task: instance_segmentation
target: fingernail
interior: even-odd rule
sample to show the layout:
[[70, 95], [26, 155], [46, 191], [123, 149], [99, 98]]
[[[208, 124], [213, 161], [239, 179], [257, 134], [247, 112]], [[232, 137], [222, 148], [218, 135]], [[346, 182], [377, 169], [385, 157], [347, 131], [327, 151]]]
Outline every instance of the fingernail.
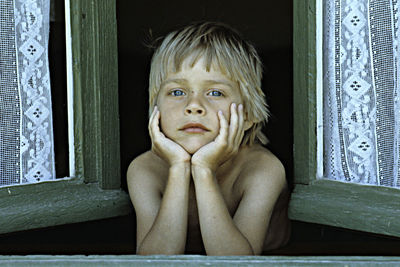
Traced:
[[239, 104], [239, 109], [243, 109], [243, 105], [241, 104]]
[[236, 107], [236, 103], [232, 103], [232, 105], [235, 109]]

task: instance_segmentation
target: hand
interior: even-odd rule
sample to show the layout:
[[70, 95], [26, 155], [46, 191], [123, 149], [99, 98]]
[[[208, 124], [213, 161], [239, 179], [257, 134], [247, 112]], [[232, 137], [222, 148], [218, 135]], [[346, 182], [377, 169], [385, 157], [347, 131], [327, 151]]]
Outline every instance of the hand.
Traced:
[[150, 118], [148, 128], [152, 143], [152, 151], [162, 158], [168, 162], [170, 166], [181, 163], [189, 163], [191, 158], [190, 154], [181, 146], [165, 136], [160, 130], [159, 126], [160, 116], [160, 112], [156, 106], [153, 111]]
[[215, 140], [202, 147], [193, 155], [191, 160], [192, 166], [207, 168], [214, 172], [216, 171], [218, 167], [232, 157], [237, 154], [244, 135], [244, 122], [243, 105], [240, 103], [236, 110], [236, 104], [232, 102], [230, 109], [230, 126], [221, 111], [218, 112], [218, 116], [220, 124], [219, 134]]

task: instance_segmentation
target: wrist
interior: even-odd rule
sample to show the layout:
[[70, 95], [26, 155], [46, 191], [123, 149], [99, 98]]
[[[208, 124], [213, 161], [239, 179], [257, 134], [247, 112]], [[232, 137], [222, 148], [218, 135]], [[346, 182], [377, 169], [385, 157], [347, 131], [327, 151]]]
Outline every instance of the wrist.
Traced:
[[208, 166], [191, 164], [191, 170], [192, 176], [194, 180], [201, 179], [208, 179], [206, 178], [212, 179], [216, 176], [216, 172], [211, 168]]
[[182, 187], [188, 189], [190, 181], [191, 173], [190, 165], [188, 164], [176, 164], [170, 166], [168, 176], [168, 184], [172, 185], [172, 187], [176, 189], [173, 190], [178, 190], [180, 189], [177, 189]]
[[213, 172], [215, 172], [217, 168], [217, 167], [212, 165], [207, 162], [205, 162], [201, 160], [199, 160], [194, 157], [192, 157], [191, 164], [192, 172], [194, 169], [199, 170], [209, 170]]
[[186, 166], [186, 165], [190, 166], [191, 162], [191, 158], [190, 156], [187, 158], [171, 159], [170, 159], [167, 161], [170, 167], [177, 166]]
[[173, 164], [172, 162], [169, 168], [170, 173], [180, 173], [186, 176], [186, 175], [190, 175], [191, 169], [191, 167], [190, 162], [174, 162]]

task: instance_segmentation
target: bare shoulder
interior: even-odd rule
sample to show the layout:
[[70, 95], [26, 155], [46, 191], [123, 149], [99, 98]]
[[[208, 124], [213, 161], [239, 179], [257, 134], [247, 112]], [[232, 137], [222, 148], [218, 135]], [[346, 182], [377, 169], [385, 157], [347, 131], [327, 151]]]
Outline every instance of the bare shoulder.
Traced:
[[255, 145], [250, 147], [243, 147], [238, 155], [236, 165], [240, 165], [241, 172], [237, 180], [236, 189], [240, 192], [241, 200], [239, 207], [235, 215], [235, 221], [239, 227], [256, 246], [258, 251], [276, 248], [286, 243], [288, 239], [290, 226], [287, 216], [287, 202], [284, 197], [287, 191], [287, 184], [283, 165], [277, 157], [267, 149], [259, 145]]
[[134, 159], [130, 164], [128, 168], [128, 175], [139, 170], [140, 171], [157, 171], [157, 169], [162, 168], [165, 163], [165, 162], [154, 153], [150, 150], [146, 152], [145, 152]]
[[240, 158], [242, 158], [242, 170], [240, 176], [243, 186], [247, 187], [253, 185], [261, 186], [263, 185], [267, 186], [271, 189], [282, 191], [286, 186], [286, 179], [285, 170], [283, 165], [279, 159], [271, 152], [267, 149], [259, 145], [254, 145], [250, 147], [245, 147], [241, 152]]
[[127, 175], [127, 180], [129, 192], [135, 192], [137, 187], [142, 189], [154, 187], [161, 189], [163, 182], [163, 177], [165, 177], [166, 168], [167, 168], [166, 164], [164, 161], [151, 151], [147, 151], [134, 159], [130, 164], [128, 168]]

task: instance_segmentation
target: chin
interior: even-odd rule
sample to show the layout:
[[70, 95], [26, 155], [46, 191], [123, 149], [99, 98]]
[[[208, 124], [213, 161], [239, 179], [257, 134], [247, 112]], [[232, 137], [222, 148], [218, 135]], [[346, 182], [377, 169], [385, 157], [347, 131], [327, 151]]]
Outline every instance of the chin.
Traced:
[[181, 144], [181, 145], [188, 153], [192, 155], [196, 152], [202, 147], [207, 144], [205, 142], [204, 144], [202, 143], [197, 144], [191, 143], [189, 144]]
[[192, 155], [200, 149], [200, 147], [188, 146], [190, 147], [184, 147], [184, 148], [188, 153]]

